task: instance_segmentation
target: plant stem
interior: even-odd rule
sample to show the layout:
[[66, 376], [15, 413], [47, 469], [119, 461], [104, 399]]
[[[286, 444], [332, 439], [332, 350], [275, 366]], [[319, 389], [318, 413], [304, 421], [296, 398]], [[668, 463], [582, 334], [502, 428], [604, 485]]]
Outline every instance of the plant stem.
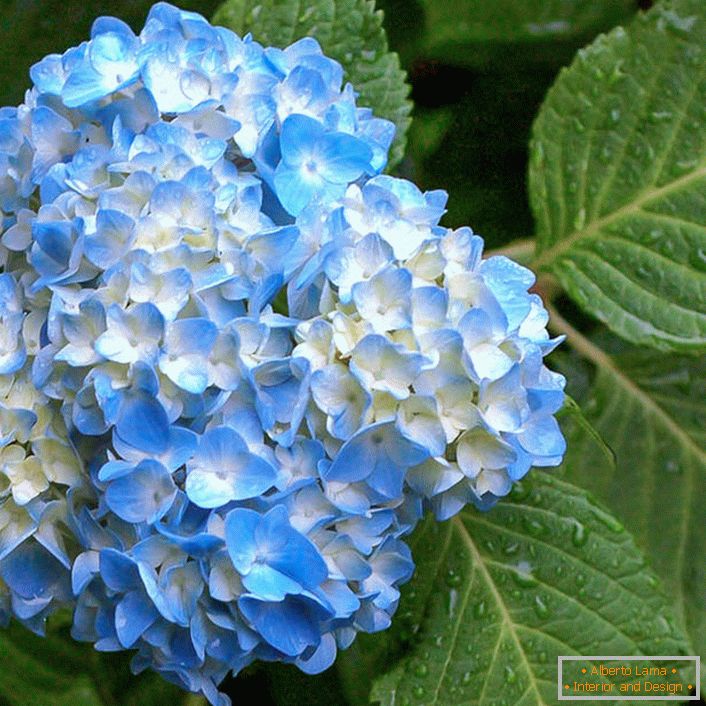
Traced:
[[523, 238], [515, 240], [510, 243], [499, 248], [490, 250], [486, 253], [486, 257], [501, 255], [506, 256], [515, 260], [521, 264], [530, 264], [534, 258], [535, 252], [535, 239], [531, 237], [529, 238]]
[[659, 403], [659, 402], [620, 369], [612, 358], [569, 323], [551, 304], [547, 303], [547, 309], [550, 315], [549, 329], [552, 333], [566, 335], [568, 344], [600, 370], [610, 373], [613, 382], [623, 388], [626, 393], [638, 400], [647, 413], [654, 415], [665, 428], [686, 448], [692, 450], [696, 457], [706, 458], [702, 448]]
[[569, 345], [585, 358], [597, 366], [614, 371], [618, 372], [613, 362], [605, 352], [595, 345], [577, 329], [565, 319], [548, 300], [545, 304], [550, 317], [548, 327], [551, 333], [556, 335], [561, 334], [566, 335]]

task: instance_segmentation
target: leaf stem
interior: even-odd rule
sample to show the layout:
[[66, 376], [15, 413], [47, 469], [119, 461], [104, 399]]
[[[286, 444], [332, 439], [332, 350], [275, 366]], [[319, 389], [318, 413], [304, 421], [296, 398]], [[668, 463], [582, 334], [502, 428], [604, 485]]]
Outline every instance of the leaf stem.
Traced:
[[545, 306], [549, 314], [548, 330], [555, 335], [561, 334], [565, 335], [570, 346], [575, 349], [578, 353], [595, 365], [615, 371], [615, 365], [608, 355], [594, 344], [563, 317], [559, 312], [554, 305], [547, 301]]
[[691, 450], [697, 457], [706, 460], [706, 455], [702, 449], [689, 434], [685, 432], [670, 414], [663, 409], [656, 400], [647, 393], [633, 380], [628, 377], [618, 366], [613, 359], [570, 324], [557, 310], [554, 306], [547, 302], [546, 307], [550, 316], [548, 328], [554, 334], [565, 334], [569, 345], [600, 370], [607, 371], [612, 375], [616, 383], [620, 386], [629, 394], [636, 398], [646, 411], [655, 416], [683, 446]]
[[486, 257], [502, 255], [506, 256], [515, 260], [521, 264], [530, 264], [535, 255], [536, 246], [534, 237], [517, 239], [504, 246], [487, 251]]
[[[675, 190], [702, 178], [706, 175], [706, 167], [702, 163], [698, 169], [668, 183], [661, 187], [652, 187], [643, 191], [632, 201], [600, 218], [589, 223], [584, 228], [562, 236], [551, 246], [542, 251], [534, 261], [533, 266], [536, 271], [547, 267], [555, 261], [557, 257], [568, 250], [577, 242], [586, 238], [596, 236], [604, 228], [614, 223], [620, 218], [637, 213], [647, 204], [669, 194]], [[653, 215], [651, 211], [647, 211], [649, 215]]]

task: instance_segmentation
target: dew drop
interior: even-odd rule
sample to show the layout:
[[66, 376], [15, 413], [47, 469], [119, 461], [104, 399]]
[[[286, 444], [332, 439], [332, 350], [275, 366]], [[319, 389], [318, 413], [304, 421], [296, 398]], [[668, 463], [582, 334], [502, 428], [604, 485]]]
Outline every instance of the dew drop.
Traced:
[[585, 124], [576, 117], [574, 117], [572, 121], [574, 130], [578, 133], [582, 133], [585, 132], [586, 128]]
[[589, 532], [582, 523], [576, 521], [573, 528], [572, 533], [572, 544], [577, 547], [584, 547], [588, 539]]
[[422, 698], [424, 695], [424, 688], [418, 685], [414, 687], [413, 686], [412, 692], [413, 696], [417, 698]]
[[595, 507], [591, 509], [594, 517], [610, 530], [615, 533], [620, 533], [624, 531], [624, 527], [623, 524], [611, 515]]
[[659, 123], [667, 121], [671, 119], [673, 114], [669, 111], [654, 111], [650, 113], [649, 119], [651, 123]]
[[450, 589], [448, 597], [448, 609], [449, 617], [453, 619], [458, 601], [458, 592], [454, 589]]
[[693, 26], [697, 19], [695, 15], [694, 16], [682, 17], [672, 10], [665, 7], [661, 7], [659, 16], [657, 22], [658, 29], [662, 31], [666, 29], [683, 39], [691, 39], [690, 34]]
[[524, 517], [524, 525], [527, 531], [534, 536], [538, 536], [544, 534], [546, 531], [546, 526], [537, 520], [530, 517]]
[[692, 170], [696, 167], [698, 163], [698, 159], [692, 159], [688, 160], [681, 160], [676, 162], [675, 165], [679, 171], [685, 172]]
[[462, 581], [462, 576], [452, 569], [449, 569], [446, 575], [445, 582], [450, 587], [457, 587], [461, 585]]
[[665, 465], [665, 470], [670, 473], [680, 473], [682, 469], [678, 461], [673, 459], [669, 459]]
[[517, 566], [513, 572], [513, 578], [518, 585], [522, 587], [531, 587], [537, 585], [537, 579], [531, 574], [531, 567], [525, 562], [523, 562]]
[[535, 611], [540, 618], [546, 618], [549, 614], [549, 610], [545, 602], [540, 595], [535, 596], [534, 607]]
[[581, 208], [574, 219], [573, 224], [574, 230], [578, 231], [583, 229], [585, 224], [586, 218], [586, 212], [585, 208]]
[[476, 603], [473, 609], [473, 613], [476, 619], [481, 619], [485, 614], [486, 610], [486, 606], [484, 601], [479, 601], [481, 602]]
[[511, 666], [507, 665], [505, 667], [505, 681], [509, 684], [515, 683], [517, 679], [517, 675]]
[[428, 668], [425, 664], [421, 663], [416, 666], [414, 673], [416, 676], [421, 678], [426, 676], [428, 673]]
[[609, 83], [612, 84], [616, 82], [625, 76], [625, 74], [622, 69], [623, 60], [617, 61], [609, 77]]

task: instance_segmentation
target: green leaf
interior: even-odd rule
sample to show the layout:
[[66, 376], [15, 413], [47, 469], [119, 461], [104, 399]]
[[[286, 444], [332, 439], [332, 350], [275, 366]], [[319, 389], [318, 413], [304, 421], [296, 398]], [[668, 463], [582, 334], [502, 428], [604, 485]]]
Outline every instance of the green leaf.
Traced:
[[531, 148], [530, 199], [537, 223], [538, 253], [535, 267], [550, 269], [577, 303], [626, 339], [667, 350], [700, 351], [706, 347], [706, 135], [703, 106], [706, 102], [706, 6], [702, 0], [676, 0], [657, 4], [650, 12], [640, 16], [625, 30], [618, 28], [580, 52], [570, 68], [563, 72], [550, 91], [535, 124]]
[[615, 453], [588, 419], [579, 405], [570, 395], [565, 394], [564, 405], [557, 415], [559, 419], [566, 418], [570, 418], [595, 445], [603, 453], [604, 461], [607, 460], [610, 468], [614, 470], [616, 467], [617, 458]]
[[413, 552], [426, 566], [418, 571], [401, 603], [400, 610], [410, 623], [413, 636], [407, 656], [389, 674], [376, 681], [371, 696], [385, 706], [410, 702], [435, 705], [495, 704], [500, 696], [507, 704], [538, 705], [556, 702], [557, 655], [614, 655], [689, 654], [689, 642], [679, 630], [667, 599], [629, 534], [615, 518], [596, 504], [584, 491], [536, 470], [516, 488], [511, 498], [502, 501], [489, 513], [466, 510], [448, 523], [425, 522], [414, 536]]
[[13, 624], [9, 629], [0, 631], [0, 661], [2, 668], [0, 675], [0, 701], [8, 706], [50, 705], [57, 706], [101, 706], [116, 703], [103, 700], [89, 674], [85, 672], [86, 659], [93, 663], [93, 656], [89, 654], [90, 648], [73, 645], [68, 641], [54, 635], [43, 639], [34, 635], [18, 624]]
[[318, 40], [326, 54], [341, 63], [347, 78], [359, 94], [358, 105], [372, 108], [377, 116], [385, 118], [395, 123], [397, 131], [390, 155], [389, 169], [398, 163], [404, 154], [407, 130], [410, 123], [411, 102], [407, 99], [409, 88], [397, 54], [390, 52], [385, 32], [382, 25], [382, 13], [376, 10], [373, 0], [227, 0], [216, 13], [213, 21], [242, 34], [250, 32], [256, 40], [267, 45], [283, 47], [304, 36], [313, 36]]
[[[703, 501], [706, 496], [706, 433], [703, 422], [706, 417], [706, 362], [701, 359], [643, 351], [609, 355], [610, 342], [601, 346], [575, 332], [568, 338], [585, 358], [596, 366], [594, 376], [579, 386], [577, 397], [589, 421], [616, 453], [618, 470], [611, 470], [594, 444], [580, 428], [568, 433], [568, 452], [562, 471], [566, 478], [596, 494], [624, 521], [664, 581], [681, 624], [687, 628], [697, 653], [706, 655], [706, 518]], [[579, 383], [581, 368], [575, 364], [560, 366], [572, 382]]]
[[151, 672], [136, 676], [130, 673], [127, 655], [114, 653], [104, 654], [96, 652], [91, 645], [75, 642], [69, 637], [66, 624], [61, 628], [56, 624], [62, 621], [62, 616], [53, 616], [46, 638], [38, 637], [17, 623], [12, 623], [9, 628], [0, 630], [0, 706], [160, 706], [171, 704], [178, 706], [206, 706], [201, 696], [187, 694], [177, 687], [167, 682], [158, 674]]
[[[119, 17], [128, 23], [136, 31], [140, 31], [150, 7], [154, 4], [154, 0], [112, 0], [108, 3], [104, 0], [66, 0], [16, 1], [6, 0], [0, 4], [0, 105], [15, 105], [23, 100], [24, 93], [30, 86], [29, 67], [48, 53], [62, 53], [67, 49], [89, 38], [91, 24], [96, 17], [107, 14]], [[208, 16], [217, 8], [219, 0], [179, 0], [178, 4], [182, 9], [199, 11]]]
[[505, 65], [508, 61], [514, 65], [520, 62], [557, 63], [563, 59], [570, 60], [575, 48], [630, 16], [637, 9], [635, 0], [518, 0], [445, 0], [422, 0], [425, 18], [425, 32], [421, 50], [425, 55], [452, 64], [479, 67]]

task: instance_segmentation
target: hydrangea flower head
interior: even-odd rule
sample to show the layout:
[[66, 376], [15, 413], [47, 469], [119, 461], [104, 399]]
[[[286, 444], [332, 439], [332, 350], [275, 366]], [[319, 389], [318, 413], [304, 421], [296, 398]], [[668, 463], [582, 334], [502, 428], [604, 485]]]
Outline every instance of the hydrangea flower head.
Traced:
[[395, 128], [360, 106], [340, 67], [309, 37], [283, 49], [265, 48], [190, 13], [159, 2], [138, 36], [119, 19], [99, 18], [88, 42], [35, 64], [25, 103], [0, 114], [0, 205], [3, 211], [0, 257], [0, 623], [12, 615], [40, 634], [50, 612], [63, 605], [73, 608], [73, 636], [105, 651], [134, 650], [133, 670], [150, 669], [221, 706], [229, 701], [217, 689], [223, 678], [257, 660], [292, 662], [307, 673], [323, 671], [362, 632], [387, 628], [415, 564], [403, 540], [428, 508], [443, 521], [470, 503], [487, 508], [533, 466], [557, 466], [565, 449], [554, 415], [563, 403], [563, 378], [544, 367], [543, 357], [559, 343], [546, 333], [547, 317], [529, 271], [503, 257], [482, 258], [483, 240], [466, 227], [453, 231], [440, 225], [446, 194], [421, 191], [407, 181], [381, 174]]

